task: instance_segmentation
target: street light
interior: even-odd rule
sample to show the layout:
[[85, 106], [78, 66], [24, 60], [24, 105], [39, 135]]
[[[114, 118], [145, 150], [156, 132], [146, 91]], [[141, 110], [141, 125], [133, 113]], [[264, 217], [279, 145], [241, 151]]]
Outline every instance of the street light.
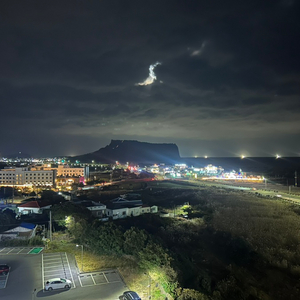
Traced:
[[81, 247], [81, 268], [82, 266], [81, 270], [83, 273], [83, 245], [78, 245], [77, 243], [76, 247]]

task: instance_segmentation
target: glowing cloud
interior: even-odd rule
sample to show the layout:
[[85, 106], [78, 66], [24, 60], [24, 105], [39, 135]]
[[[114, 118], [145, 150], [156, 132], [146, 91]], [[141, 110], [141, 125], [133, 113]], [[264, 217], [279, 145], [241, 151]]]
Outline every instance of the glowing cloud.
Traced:
[[191, 53], [191, 56], [196, 56], [201, 55], [206, 45], [206, 41], [204, 41], [201, 46], [200, 49], [196, 50]]
[[148, 78], [143, 81], [145, 82], [135, 84], [138, 85], [143, 86], [145, 85], [149, 85], [151, 84], [157, 79], [155, 73], [154, 74], [154, 69], [156, 66], [162, 64], [158, 62], [154, 63], [156, 64], [150, 65], [149, 70], [149, 74]]

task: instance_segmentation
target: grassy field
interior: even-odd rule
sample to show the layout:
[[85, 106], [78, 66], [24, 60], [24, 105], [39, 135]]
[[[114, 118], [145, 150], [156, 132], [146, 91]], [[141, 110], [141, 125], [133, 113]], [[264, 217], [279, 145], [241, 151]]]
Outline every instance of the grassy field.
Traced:
[[[145, 189], [140, 189], [139, 183], [119, 185], [120, 190], [114, 190], [114, 195], [132, 191], [140, 193], [145, 204], [159, 206], [160, 211], [167, 211], [172, 218], [160, 218], [156, 216], [144, 216], [113, 221], [119, 226], [126, 228], [133, 226], [147, 231], [168, 250], [173, 259], [173, 266], [177, 274], [179, 284], [183, 291], [178, 299], [231, 299], [261, 299], [265, 300], [278, 299], [300, 299], [300, 235], [299, 231], [300, 211], [299, 207], [278, 200], [274, 200], [243, 191], [226, 189], [202, 184], [182, 181], [149, 181]], [[149, 276], [140, 270], [136, 260], [131, 256], [100, 256], [85, 248], [83, 259], [83, 272], [117, 268], [121, 273], [130, 289], [137, 290], [145, 299], [149, 294]], [[81, 268], [81, 251], [69, 242], [61, 242], [58, 238], [48, 251], [66, 251], [74, 253], [79, 267]], [[150, 274], [152, 278], [151, 293], [154, 299], [164, 299], [159, 282], [155, 281], [155, 274]], [[103, 198], [103, 193], [112, 197], [111, 192], [99, 192], [99, 199]], [[192, 291], [198, 291], [202, 294], [196, 294]]]

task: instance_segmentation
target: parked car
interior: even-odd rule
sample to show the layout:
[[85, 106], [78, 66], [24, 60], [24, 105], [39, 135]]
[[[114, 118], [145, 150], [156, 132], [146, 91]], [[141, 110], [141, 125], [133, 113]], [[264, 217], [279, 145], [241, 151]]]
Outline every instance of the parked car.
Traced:
[[141, 299], [137, 293], [133, 291], [127, 291], [123, 293], [123, 300], [141, 300]]
[[0, 275], [7, 275], [9, 272], [10, 268], [9, 266], [5, 264], [1, 264], [0, 267]]
[[65, 288], [67, 289], [72, 287], [71, 286], [72, 282], [70, 280], [62, 278], [55, 278], [48, 280], [45, 284], [45, 289], [46, 291], [50, 291], [54, 289], [58, 289]]

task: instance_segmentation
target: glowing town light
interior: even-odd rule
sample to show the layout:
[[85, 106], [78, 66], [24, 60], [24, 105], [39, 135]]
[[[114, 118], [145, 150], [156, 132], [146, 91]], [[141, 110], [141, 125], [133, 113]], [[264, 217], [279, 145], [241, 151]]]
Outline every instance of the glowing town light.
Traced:
[[206, 159], [209, 157], [206, 155], [203, 157]]
[[278, 154], [276, 154], [276, 159], [278, 159], [282, 157]]
[[241, 155], [241, 159], [244, 159], [246, 156], [245, 155]]

